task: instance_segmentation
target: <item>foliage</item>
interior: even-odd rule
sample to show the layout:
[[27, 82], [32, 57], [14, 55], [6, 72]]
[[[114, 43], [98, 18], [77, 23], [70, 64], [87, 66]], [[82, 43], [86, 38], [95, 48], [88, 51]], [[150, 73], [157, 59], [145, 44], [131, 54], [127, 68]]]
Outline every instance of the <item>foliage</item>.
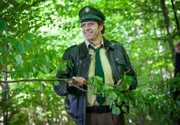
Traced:
[[[131, 81], [131, 77], [129, 76], [124, 75], [122, 79], [123, 83], [118, 86], [114, 86], [113, 89], [109, 84], [105, 83], [101, 83], [103, 82], [102, 78], [98, 77], [99, 76], [94, 76], [88, 80], [88, 95], [97, 95], [101, 94], [102, 96], [103, 97], [107, 99], [108, 104], [112, 109], [112, 113], [117, 115], [121, 113], [121, 111], [125, 113], [129, 113], [129, 105], [131, 108], [131, 110], [135, 110], [140, 111], [147, 116], [149, 120], [153, 119], [153, 123], [155, 119], [160, 124], [165, 124], [169, 125], [178, 122], [178, 118], [180, 117], [180, 113], [179, 115], [180, 110], [178, 107], [180, 106], [179, 95], [177, 95], [178, 88], [180, 88], [180, 84], [177, 84], [180, 82], [180, 78], [178, 76], [174, 79], [169, 80], [162, 86], [158, 86], [157, 90], [159, 91], [155, 93], [152, 88], [139, 88], [135, 90], [129, 91], [131, 90], [126, 90], [128, 85], [130, 85]], [[171, 89], [171, 93], [169, 93], [169, 89]], [[164, 89], [167, 88], [166, 90]]]
[[[112, 112], [117, 115], [121, 113], [120, 107], [123, 103], [123, 101], [128, 101], [129, 99], [128, 94], [129, 93], [125, 91], [130, 84], [131, 82], [131, 77], [125, 75], [122, 80], [120, 85], [118, 86], [112, 86], [107, 83], [103, 83], [103, 82], [102, 78], [98, 77], [99, 76], [94, 76], [87, 81], [88, 83], [88, 95], [94, 95], [92, 94], [98, 95], [102, 95], [102, 97], [106, 98], [109, 106], [112, 108]], [[126, 110], [126, 111], [123, 112], [127, 112], [128, 108], [127, 110], [126, 107], [123, 109]]]
[[[180, 117], [180, 113], [179, 115], [180, 110], [178, 107], [180, 106], [179, 95], [175, 95], [177, 96], [176, 98], [174, 93], [179, 89], [176, 88], [180, 88], [179, 81], [180, 83], [180, 79], [178, 76], [176, 79], [172, 79], [167, 81], [164, 86], [158, 86], [157, 90], [159, 91], [155, 93], [152, 88], [139, 88], [135, 90], [129, 91], [131, 90], [126, 90], [128, 85], [130, 85], [131, 81], [131, 77], [129, 76], [124, 75], [122, 79], [123, 83], [122, 83], [118, 86], [114, 86], [113, 88], [109, 85], [106, 83], [102, 83], [103, 81], [100, 77], [96, 76], [94, 76], [88, 80], [88, 95], [96, 95], [101, 94], [102, 96], [103, 97], [107, 99], [108, 104], [112, 109], [112, 113], [117, 115], [121, 113], [121, 112], [128, 113], [129, 111], [129, 105], [131, 108], [130, 110], [133, 110], [140, 111], [147, 116], [149, 120], [153, 119], [153, 122], [157, 120], [157, 123], [161, 124], [165, 124], [169, 125], [177, 122], [179, 117]], [[171, 86], [171, 93], [169, 93], [169, 90]], [[166, 86], [167, 90], [165, 92], [165, 88]]]
[[[164, 122], [169, 119], [170, 113], [178, 111], [176, 107], [179, 102], [173, 102], [169, 87], [173, 84], [173, 79], [169, 81], [173, 76], [173, 61], [168, 41], [169, 37], [166, 32], [166, 27], [160, 4], [160, 0], [144, 0], [140, 1], [136, 0], [126, 0], [122, 1], [118, 0], [113, 0], [109, 1], [103, 0], [90, 0], [82, 1], [78, 0], [74, 1], [56, 0], [0, 0], [0, 69], [1, 73], [0, 78], [1, 81], [16, 80], [39, 78], [48, 79], [54, 77], [57, 71], [66, 67], [61, 58], [65, 49], [70, 46], [82, 42], [84, 39], [80, 32], [80, 23], [77, 15], [80, 8], [86, 5], [91, 5], [101, 9], [105, 14], [107, 18], [105, 22], [106, 30], [104, 36], [110, 39], [116, 40], [124, 45], [130, 57], [132, 63], [138, 75], [138, 89], [131, 92], [118, 92], [123, 88], [119, 87], [109, 90], [108, 84], [103, 84], [102, 88], [94, 81], [101, 81], [99, 78], [94, 78], [93, 86], [98, 86], [97, 89], [89, 91], [90, 94], [99, 92], [100, 88], [104, 90], [104, 95], [109, 94], [108, 100], [112, 107], [115, 114], [120, 112], [112, 101], [119, 101], [119, 105], [124, 98], [132, 100], [128, 102], [131, 109], [127, 118], [127, 124], [159, 124]], [[0, 82], [1, 87], [0, 92], [2, 96], [0, 102], [1, 106], [0, 110], [1, 114], [0, 121], [3, 121], [4, 112], [8, 112], [8, 116], [9, 124], [28, 124], [32, 123], [37, 124], [74, 124], [71, 118], [66, 113], [63, 106], [64, 98], [58, 96], [53, 92], [51, 83], [47, 82], [9, 83]], [[177, 30], [173, 12], [170, 1], [166, 1], [166, 6], [168, 10], [168, 16], [170, 19], [171, 36], [174, 41], [179, 41], [180, 32]], [[174, 1], [178, 18], [179, 16], [179, 1]], [[118, 100], [119, 96], [125, 96], [123, 97]]]

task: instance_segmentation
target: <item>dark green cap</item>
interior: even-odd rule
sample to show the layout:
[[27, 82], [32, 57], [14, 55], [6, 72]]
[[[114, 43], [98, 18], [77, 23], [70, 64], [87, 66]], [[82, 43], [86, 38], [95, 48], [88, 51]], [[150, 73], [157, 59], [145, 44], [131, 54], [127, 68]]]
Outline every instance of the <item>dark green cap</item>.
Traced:
[[103, 13], [99, 10], [93, 7], [89, 6], [84, 6], [86, 7], [81, 8], [79, 12], [79, 17], [81, 21], [81, 22], [85, 20], [92, 20], [90, 19], [94, 20], [92, 19], [96, 20], [105, 21], [105, 17]]

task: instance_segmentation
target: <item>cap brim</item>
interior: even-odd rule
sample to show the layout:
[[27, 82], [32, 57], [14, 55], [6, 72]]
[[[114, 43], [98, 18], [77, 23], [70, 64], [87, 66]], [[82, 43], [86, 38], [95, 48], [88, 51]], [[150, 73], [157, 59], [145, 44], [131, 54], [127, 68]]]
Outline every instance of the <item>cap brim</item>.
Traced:
[[100, 17], [94, 15], [83, 15], [85, 16], [81, 17], [81, 21], [88, 20], [92, 20], [90, 19], [94, 20], [92, 19], [97, 20], [103, 21], [102, 20]]

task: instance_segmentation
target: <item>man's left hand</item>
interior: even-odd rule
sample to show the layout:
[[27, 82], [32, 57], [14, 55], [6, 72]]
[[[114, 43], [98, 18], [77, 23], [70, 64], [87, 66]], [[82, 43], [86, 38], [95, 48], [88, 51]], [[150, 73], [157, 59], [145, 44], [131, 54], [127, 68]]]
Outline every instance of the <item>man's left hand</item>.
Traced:
[[[116, 85], [117, 88], [120, 84], [123, 84], [123, 81], [121, 80], [119, 80]], [[128, 91], [130, 86], [128, 84], [125, 89], [122, 91]]]

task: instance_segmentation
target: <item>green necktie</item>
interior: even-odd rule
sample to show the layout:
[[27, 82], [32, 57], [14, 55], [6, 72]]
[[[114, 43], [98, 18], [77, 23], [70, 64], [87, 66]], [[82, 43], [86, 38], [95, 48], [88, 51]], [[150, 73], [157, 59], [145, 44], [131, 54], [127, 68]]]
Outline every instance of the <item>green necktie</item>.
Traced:
[[[90, 45], [89, 48], [95, 51], [96, 55], [95, 53], [95, 76], [99, 76], [99, 77], [103, 78], [103, 83], [104, 81], [104, 74], [103, 69], [101, 63], [100, 57], [100, 53], [99, 52], [102, 46], [99, 47], [95, 49], [94, 47]], [[104, 97], [102, 97], [102, 95], [97, 96], [99, 95], [96, 96], [96, 100], [101, 106], [105, 101]]]

